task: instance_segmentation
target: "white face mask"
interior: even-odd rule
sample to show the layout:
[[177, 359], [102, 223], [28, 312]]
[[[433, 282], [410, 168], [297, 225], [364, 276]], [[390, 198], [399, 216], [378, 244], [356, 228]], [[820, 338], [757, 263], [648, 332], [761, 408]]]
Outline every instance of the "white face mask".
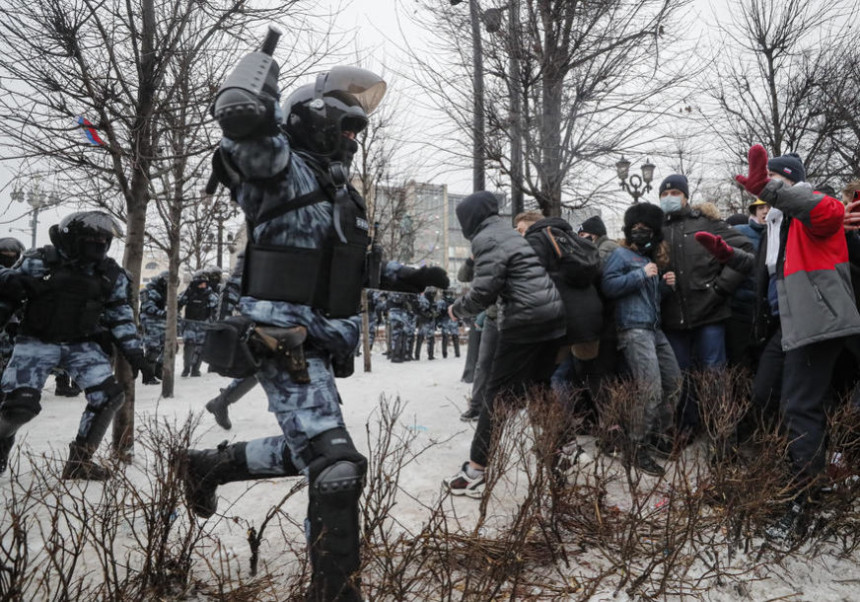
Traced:
[[667, 195], [660, 198], [660, 206], [665, 214], [672, 213], [681, 210], [683, 206], [683, 196], [679, 195]]

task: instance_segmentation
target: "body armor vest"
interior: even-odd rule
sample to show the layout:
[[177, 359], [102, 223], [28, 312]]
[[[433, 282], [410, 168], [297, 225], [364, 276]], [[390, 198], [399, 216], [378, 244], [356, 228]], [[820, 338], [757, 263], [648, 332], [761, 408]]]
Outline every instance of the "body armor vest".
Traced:
[[200, 321], [207, 321], [211, 316], [211, 311], [208, 303], [210, 294], [208, 289], [194, 289], [188, 296], [184, 314], [185, 318], [189, 320]]
[[[104, 261], [89, 275], [77, 265], [61, 261], [53, 248], [45, 254], [49, 257], [45, 261], [48, 272], [38, 283], [34, 294], [30, 296], [25, 306], [22, 332], [48, 342], [73, 342], [87, 339], [100, 331], [99, 321], [107, 300], [119, 274], [120, 268], [114, 264], [115, 269], [111, 269], [110, 261]], [[51, 250], [57, 259], [51, 262]]]
[[368, 275], [379, 272], [371, 264], [374, 254], [369, 252], [371, 242], [364, 200], [353, 187], [344, 185], [334, 191], [320, 182], [320, 188], [305, 195], [271, 208], [263, 207], [253, 221], [254, 226], [302, 207], [321, 202], [331, 202], [333, 206], [332, 230], [322, 247], [317, 249], [256, 244], [250, 241], [246, 249], [242, 286], [242, 293], [263, 300], [286, 301], [310, 306], [321, 311], [329, 318], [348, 318], [360, 312], [361, 291], [368, 283]]

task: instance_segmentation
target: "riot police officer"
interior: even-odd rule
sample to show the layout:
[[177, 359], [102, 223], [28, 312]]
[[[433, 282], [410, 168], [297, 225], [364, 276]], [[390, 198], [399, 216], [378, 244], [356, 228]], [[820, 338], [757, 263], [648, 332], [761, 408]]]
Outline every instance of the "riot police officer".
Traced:
[[406, 361], [406, 355], [412, 353], [408, 346], [408, 329], [409, 295], [402, 293], [393, 293], [388, 296], [387, 304], [388, 316], [388, 322], [391, 333], [391, 342], [389, 359], [393, 363], [401, 363]]
[[454, 348], [455, 357], [460, 358], [459, 333], [459, 321], [450, 319], [448, 309], [455, 301], [452, 290], [445, 290], [441, 299], [437, 300], [437, 311], [439, 316], [438, 323], [441, 333], [442, 357], [447, 359], [448, 351], [448, 342], [450, 338]]
[[418, 296], [417, 303], [418, 333], [414, 351], [416, 360], [420, 360], [420, 349], [426, 337], [427, 343], [428, 360], [434, 360], [435, 334], [437, 317], [434, 299], [436, 290], [431, 288]]
[[2, 379], [3, 400], [0, 404], [0, 472], [5, 470], [16, 432], [40, 412], [41, 390], [51, 370], [56, 367], [66, 370], [84, 390], [87, 403], [62, 474], [63, 479], [105, 480], [110, 474], [91, 460], [114, 414], [124, 401], [123, 389], [114, 377], [108, 357], [96, 339], [107, 329], [135, 372], [151, 376], [152, 368], [145, 360], [130, 301], [130, 275], [106, 254], [114, 237], [121, 235], [120, 226], [107, 214], [98, 210], [72, 213], [48, 231], [53, 244], [27, 252], [16, 267], [0, 271], [0, 322], [4, 323], [18, 306], [23, 304], [23, 317], [12, 357]]
[[183, 366], [182, 377], [201, 377], [200, 368], [202, 361], [202, 346], [204, 341], [206, 324], [213, 321], [218, 305], [218, 294], [210, 288], [210, 274], [203, 271], [193, 273], [191, 282], [178, 298], [177, 305], [180, 310], [184, 309], [182, 334], [183, 340]]
[[[169, 275], [167, 271], [163, 271], [149, 282], [141, 293], [140, 306], [140, 319], [143, 330], [143, 343], [147, 360], [155, 366], [155, 376], [161, 378], [163, 367], [163, 355], [165, 340], [166, 320], [167, 283]], [[145, 381], [144, 384], [154, 384]]]
[[[282, 110], [276, 101], [278, 67], [270, 55], [274, 45], [267, 40], [262, 50], [244, 57], [217, 94], [212, 111], [225, 134], [213, 163], [214, 172], [240, 204], [249, 226], [239, 312], [257, 324], [279, 327], [293, 344], [303, 336], [306, 370], [299, 375], [284, 369], [276, 357], [262, 357], [257, 377], [269, 398], [269, 405], [282, 431], [281, 435], [187, 453], [186, 491], [190, 506], [198, 516], [211, 516], [217, 509], [216, 487], [224, 482], [304, 474], [309, 482], [309, 506], [306, 526], [312, 571], [308, 600], [313, 602], [361, 600], [358, 581], [360, 538], [358, 501], [363, 487], [367, 461], [355, 447], [345, 427], [334, 377], [349, 374], [360, 333], [359, 311], [361, 290], [366, 281], [368, 227], [363, 199], [348, 183], [348, 169], [357, 145], [354, 136], [366, 127], [368, 114], [379, 104], [386, 89], [385, 81], [367, 70], [338, 66], [288, 96]], [[384, 275], [392, 282], [423, 288], [448, 277], [428, 270], [402, 269], [396, 264], [387, 264]]]
[[[12, 237], [0, 238], [0, 268], [11, 268], [18, 262], [25, 249], [24, 245], [18, 240]], [[17, 331], [18, 324], [18, 320], [11, 320], [0, 331], [0, 373], [1, 375], [12, 354], [14, 343], [14, 337]]]

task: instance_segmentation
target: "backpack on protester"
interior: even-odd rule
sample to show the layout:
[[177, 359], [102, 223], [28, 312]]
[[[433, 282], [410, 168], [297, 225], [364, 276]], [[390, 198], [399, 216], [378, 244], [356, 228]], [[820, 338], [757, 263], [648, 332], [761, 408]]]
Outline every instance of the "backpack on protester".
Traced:
[[594, 282], [600, 272], [600, 260], [597, 248], [591, 241], [548, 226], [543, 231], [550, 243], [557, 258], [558, 274], [563, 282], [571, 287], [582, 288]]

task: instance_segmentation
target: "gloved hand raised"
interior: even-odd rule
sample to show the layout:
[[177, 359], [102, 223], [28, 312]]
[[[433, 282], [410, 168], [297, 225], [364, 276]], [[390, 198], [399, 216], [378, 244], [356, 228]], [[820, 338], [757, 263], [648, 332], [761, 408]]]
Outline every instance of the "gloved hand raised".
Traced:
[[160, 384], [160, 380], [156, 377], [156, 370], [154, 364], [150, 360], [146, 359], [143, 352], [133, 353], [126, 357], [132, 369], [133, 378], [136, 380], [139, 374], [143, 374], [143, 384]]
[[397, 272], [397, 283], [404, 285], [397, 289], [406, 292], [420, 293], [428, 287], [434, 287], [442, 289], [447, 289], [450, 285], [449, 277], [443, 268], [439, 267], [432, 267], [424, 266], [418, 269], [408, 266], [402, 266]]
[[730, 260], [734, 253], [734, 248], [727, 244], [723, 238], [717, 235], [702, 231], [695, 233], [695, 238], [708, 252], [712, 254], [719, 263], [725, 263]]
[[16, 271], [8, 270], [0, 276], [0, 297], [12, 302], [19, 302], [28, 298], [33, 292], [36, 280], [31, 276]]
[[770, 180], [767, 174], [767, 167], [768, 157], [767, 152], [762, 145], [758, 144], [751, 147], [748, 152], [748, 176], [736, 175], [735, 180], [739, 183], [752, 195], [757, 198], [766, 185]]

